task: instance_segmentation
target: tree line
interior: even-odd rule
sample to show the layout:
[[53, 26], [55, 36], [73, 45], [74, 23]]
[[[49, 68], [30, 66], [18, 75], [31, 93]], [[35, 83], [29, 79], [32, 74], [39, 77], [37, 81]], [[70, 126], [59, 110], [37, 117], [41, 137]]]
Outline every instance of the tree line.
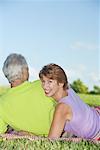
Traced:
[[74, 89], [72, 90], [76, 90], [74, 91], [78, 93], [91, 94], [100, 94], [100, 87], [96, 85], [93, 86], [93, 90], [91, 91], [89, 91], [89, 88], [79, 79], [78, 79], [74, 81], [73, 82], [71, 85], [71, 87]]

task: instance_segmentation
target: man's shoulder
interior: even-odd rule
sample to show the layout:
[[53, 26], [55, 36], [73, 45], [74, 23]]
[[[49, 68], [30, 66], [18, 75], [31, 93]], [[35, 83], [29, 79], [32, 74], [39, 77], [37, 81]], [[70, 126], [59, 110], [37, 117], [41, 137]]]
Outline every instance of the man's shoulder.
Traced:
[[38, 79], [31, 82], [31, 83], [35, 85], [41, 85], [41, 81]]
[[2, 99], [4, 99], [7, 94], [10, 90], [9, 86], [7, 89], [6, 87], [4, 91], [0, 93], [0, 103]]

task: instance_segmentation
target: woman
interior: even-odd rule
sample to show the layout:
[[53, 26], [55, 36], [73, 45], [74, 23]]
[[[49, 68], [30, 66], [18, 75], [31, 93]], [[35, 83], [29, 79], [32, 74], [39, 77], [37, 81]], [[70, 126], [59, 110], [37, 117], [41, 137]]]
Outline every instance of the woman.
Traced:
[[51, 138], [59, 138], [64, 130], [65, 132], [73, 134], [78, 137], [89, 139], [96, 139], [100, 138], [100, 114], [94, 109], [90, 107], [82, 101], [79, 97], [74, 91], [68, 84], [67, 76], [66, 75], [63, 69], [59, 66], [55, 64], [49, 64], [45, 66], [44, 66], [40, 72], [39, 75], [40, 79], [42, 83], [42, 86], [44, 90], [46, 96], [54, 98], [57, 102], [58, 102], [55, 110], [53, 119], [49, 133], [48, 137]]

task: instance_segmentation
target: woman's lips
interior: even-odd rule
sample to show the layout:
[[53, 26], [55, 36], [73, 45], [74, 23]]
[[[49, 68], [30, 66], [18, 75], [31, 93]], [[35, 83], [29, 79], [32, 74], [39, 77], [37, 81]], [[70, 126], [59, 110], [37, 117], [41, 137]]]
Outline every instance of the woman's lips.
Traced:
[[49, 92], [45, 91], [46, 96]]

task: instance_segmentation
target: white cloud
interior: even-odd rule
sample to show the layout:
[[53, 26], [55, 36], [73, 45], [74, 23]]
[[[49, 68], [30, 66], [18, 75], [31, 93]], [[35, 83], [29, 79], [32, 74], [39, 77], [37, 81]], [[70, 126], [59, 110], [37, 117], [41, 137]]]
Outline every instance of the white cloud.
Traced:
[[30, 80], [34, 80], [39, 78], [38, 75], [39, 71], [33, 67], [29, 66], [29, 76]]
[[95, 85], [99, 86], [100, 88], [100, 78], [99, 73], [93, 72], [89, 73], [88, 76], [89, 84], [93, 86], [92, 87]]
[[86, 43], [79, 41], [77, 41], [71, 45], [70, 48], [76, 50], [80, 49], [81, 50], [94, 50], [99, 49], [99, 46], [98, 46], [94, 44]]
[[94, 81], [92, 82], [100, 82], [100, 78], [98, 73], [91, 72], [89, 75], [89, 76], [91, 79], [92, 80]]
[[0, 54], [2, 57], [3, 50], [0, 49]]
[[80, 78], [80, 79], [83, 78], [83, 74], [86, 72], [86, 68], [83, 64], [79, 64], [81, 65], [78, 65], [75, 67], [68, 70], [65, 69], [65, 71], [67, 75], [69, 80], [72, 81], [77, 79]]
[[9, 83], [5, 76], [4, 75], [2, 71], [2, 68], [0, 71], [0, 85], [9, 85]]
[[90, 72], [88, 72], [88, 69], [82, 64], [78, 65], [76, 67], [72, 67], [71, 69], [66, 69], [68, 70], [64, 69], [67, 75], [69, 83], [71, 83], [76, 80], [79, 79], [87, 86], [88, 86], [89, 90], [92, 90], [94, 85], [100, 86], [100, 78], [98, 73]]

